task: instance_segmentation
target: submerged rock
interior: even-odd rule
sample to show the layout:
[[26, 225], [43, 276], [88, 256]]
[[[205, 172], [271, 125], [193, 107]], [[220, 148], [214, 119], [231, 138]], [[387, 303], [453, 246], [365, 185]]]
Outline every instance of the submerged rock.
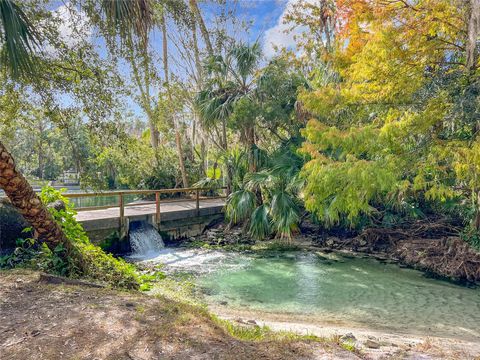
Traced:
[[351, 333], [348, 333], [340, 337], [340, 341], [345, 342], [355, 342], [357, 340], [355, 336]]
[[372, 349], [378, 349], [380, 348], [380, 344], [376, 341], [371, 339], [367, 339], [364, 343], [365, 346]]

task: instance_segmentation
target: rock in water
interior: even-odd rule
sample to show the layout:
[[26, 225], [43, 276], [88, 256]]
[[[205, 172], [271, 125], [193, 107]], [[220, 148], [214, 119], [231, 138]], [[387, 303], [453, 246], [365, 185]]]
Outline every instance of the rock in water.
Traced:
[[369, 348], [374, 349], [378, 349], [380, 348], [380, 344], [377, 341], [369, 339], [365, 341], [364, 345]]
[[353, 334], [352, 333], [348, 333], [344, 335], [339, 339], [343, 342], [347, 342], [347, 341], [351, 342], [355, 342], [357, 340]]

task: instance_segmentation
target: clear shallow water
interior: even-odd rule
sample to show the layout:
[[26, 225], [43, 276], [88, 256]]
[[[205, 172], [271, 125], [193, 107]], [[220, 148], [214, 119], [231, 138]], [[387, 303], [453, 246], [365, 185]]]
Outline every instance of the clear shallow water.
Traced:
[[402, 268], [394, 264], [386, 264], [374, 259], [350, 258], [334, 255], [317, 256], [311, 253], [273, 253], [260, 256], [200, 250], [179, 250], [165, 249], [162, 253], [149, 261], [165, 263], [167, 271], [184, 271], [197, 273], [197, 283], [205, 294], [207, 302], [214, 304], [226, 303], [232, 308], [284, 314], [312, 316], [312, 322], [321, 320], [370, 328], [429, 335], [459, 336], [480, 341], [480, 289], [467, 288], [443, 281], [426, 278], [421, 272]]

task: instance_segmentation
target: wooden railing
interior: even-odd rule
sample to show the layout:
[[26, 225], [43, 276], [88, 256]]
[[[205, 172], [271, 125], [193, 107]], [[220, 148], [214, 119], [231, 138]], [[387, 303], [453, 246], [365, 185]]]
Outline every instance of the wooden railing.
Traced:
[[[97, 206], [76, 207], [76, 211], [96, 210], [112, 208], [118, 206], [119, 208], [120, 225], [124, 224], [125, 214], [125, 207], [151, 204], [155, 203], [155, 221], [159, 226], [161, 219], [161, 202], [166, 203], [171, 203], [184, 201], [193, 199], [193, 197], [185, 198], [169, 198], [161, 200], [161, 194], [172, 194], [181, 193], [190, 194], [194, 193], [194, 197], [196, 205], [196, 214], [199, 215], [200, 209], [200, 200], [205, 199], [214, 199], [225, 198], [227, 195], [213, 196], [201, 196], [200, 192], [211, 191], [226, 190], [225, 186], [220, 188], [188, 188], [166, 189], [144, 190], [126, 190], [99, 192], [93, 193], [88, 192], [78, 193], [66, 193], [62, 195], [68, 198], [100, 197], [113, 196], [118, 196], [118, 204]], [[125, 203], [125, 195], [151, 195], [155, 194], [155, 200], [147, 201], [137, 201], [130, 203]]]

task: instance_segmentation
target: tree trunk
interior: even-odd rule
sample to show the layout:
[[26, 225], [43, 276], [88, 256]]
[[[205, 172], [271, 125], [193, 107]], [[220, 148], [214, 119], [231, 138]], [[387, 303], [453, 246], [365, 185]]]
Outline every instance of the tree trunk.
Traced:
[[23, 175], [16, 169], [14, 160], [10, 153], [6, 150], [5, 146], [0, 141], [0, 186], [5, 192], [12, 204], [32, 227], [36, 236], [40, 241], [44, 241], [51, 250], [54, 250], [57, 245], [62, 244], [69, 246], [61, 228], [46, 208]]
[[[194, 16], [191, 29], [192, 33], [192, 38], [194, 54], [195, 65], [197, 74], [196, 78], [197, 84], [197, 90], [201, 90], [203, 87], [203, 72], [198, 43], [197, 32], [197, 22], [196, 18], [200, 16], [201, 19], [201, 15], [196, 15], [194, 8], [195, 2], [190, 1], [190, 8]], [[202, 126], [203, 122], [201, 118], [202, 114], [197, 111], [196, 105], [193, 109], [196, 124], [198, 128], [202, 127], [202, 134], [200, 144], [200, 172], [202, 175], [206, 175], [206, 169], [205, 162], [206, 156], [205, 141], [203, 132], [204, 130]], [[193, 147], [195, 144], [193, 142]]]
[[[254, 126], [249, 126], [245, 131], [245, 136], [248, 149], [247, 148], [248, 154], [248, 158], [249, 172], [254, 173], [258, 171], [257, 157], [255, 153], [256, 149], [257, 149], [256, 144], [256, 139], [255, 130]], [[259, 186], [255, 186], [253, 190], [256, 196], [258, 205], [263, 205], [263, 199], [261, 190]]]
[[[166, 19], [163, 15], [161, 27], [162, 29], [163, 51], [163, 61], [165, 77], [165, 86], [167, 91], [168, 97], [170, 104], [172, 104], [172, 98], [169, 83], [168, 53], [168, 48], [166, 24]], [[181, 135], [178, 126], [174, 118], [172, 120], [175, 132], [175, 137], [176, 145], [183, 185], [184, 189], [189, 187], [184, 161], [184, 158], [181, 140]]]
[[477, 204], [475, 213], [474, 224], [475, 229], [477, 232], [480, 231], [480, 191], [478, 191], [477, 194]]
[[480, 27], [480, 0], [470, 0], [470, 4], [468, 24], [468, 35], [466, 51], [466, 65], [468, 70], [475, 70], [477, 63], [478, 58], [477, 49], [477, 42], [479, 37]]
[[200, 144], [200, 171], [202, 175], [206, 175], [207, 171], [206, 162], [206, 150], [205, 141], [203, 137], [202, 138]]
[[207, 49], [209, 56], [213, 56], [213, 48], [210, 39], [209, 34], [204, 21], [201, 15], [201, 13], [197, 3], [196, 0], [191, 0], [189, 1], [191, 10], [194, 14], [197, 21], [199, 25], [202, 36], [204, 39]]
[[146, 110], [148, 120], [148, 124], [150, 131], [150, 143], [153, 149], [158, 149], [159, 141], [159, 132], [156, 127], [155, 122], [154, 115], [150, 108], [150, 104], [146, 104], [144, 107], [145, 112]]
[[202, 88], [203, 81], [203, 77], [202, 64], [201, 63], [199, 50], [197, 36], [197, 30], [196, 23], [195, 19], [193, 19], [191, 32], [192, 30], [192, 38], [195, 64], [197, 73], [197, 84], [198, 90]]

